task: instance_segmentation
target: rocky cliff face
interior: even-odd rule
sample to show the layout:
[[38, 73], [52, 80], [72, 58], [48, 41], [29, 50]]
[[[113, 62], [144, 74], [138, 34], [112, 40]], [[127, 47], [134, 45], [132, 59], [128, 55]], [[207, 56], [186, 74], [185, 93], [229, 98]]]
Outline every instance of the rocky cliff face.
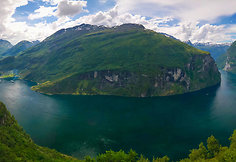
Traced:
[[227, 56], [223, 70], [229, 72], [236, 73], [236, 58], [228, 56]]
[[236, 41], [233, 43], [232, 44], [225, 54], [224, 55], [223, 54], [221, 58], [217, 60], [217, 62], [220, 68], [224, 70], [225, 71], [233, 73], [236, 73]]
[[231, 58], [227, 57], [225, 65], [223, 69], [225, 71], [230, 71], [231, 70], [231, 66], [229, 61], [230, 59]]
[[220, 83], [220, 74], [216, 65], [214, 61], [210, 55], [198, 55], [191, 57], [188, 64], [186, 64], [184, 68], [171, 68], [161, 67], [158, 71], [160, 72], [153, 74], [139, 73], [135, 73], [127, 71], [110, 70], [96, 71], [81, 74], [77, 74], [70, 77], [62, 81], [56, 82], [52, 84], [48, 83], [48, 86], [43, 85], [42, 87], [39, 85], [33, 88], [34, 90], [45, 93], [60, 94], [70, 94], [93, 95], [99, 95], [97, 94], [110, 95], [126, 96], [139, 97], [163, 96], [186, 93], [196, 91], [207, 87], [216, 85]]

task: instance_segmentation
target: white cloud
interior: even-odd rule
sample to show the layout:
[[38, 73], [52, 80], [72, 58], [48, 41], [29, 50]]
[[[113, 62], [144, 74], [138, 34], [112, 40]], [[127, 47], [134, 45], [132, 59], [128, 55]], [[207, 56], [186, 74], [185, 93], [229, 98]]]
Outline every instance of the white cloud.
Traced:
[[63, 17], [61, 18], [60, 18], [56, 21], [52, 23], [41, 22], [36, 24], [32, 26], [27, 25], [27, 23], [25, 22], [12, 22], [8, 24], [6, 24], [7, 31], [5, 33], [4, 37], [7, 41], [8, 40], [14, 44], [22, 40], [27, 40], [31, 41], [38, 40], [42, 41], [43, 40], [58, 30], [65, 27], [67, 23], [71, 21], [71, 19], [67, 17]]
[[[121, 0], [117, 0], [117, 5], [113, 8], [105, 12], [101, 11], [97, 13], [83, 16], [74, 21], [68, 17], [80, 12], [84, 12], [84, 8], [86, 7], [86, 1], [73, 1], [78, 3], [70, 4], [68, 0], [42, 0], [55, 6], [49, 7], [41, 7], [33, 14], [28, 18], [33, 19], [54, 15], [58, 17], [57, 21], [50, 23], [42, 22], [30, 26], [25, 22], [16, 22], [12, 17], [17, 7], [27, 4], [27, 0], [18, 1], [14, 2], [9, 0], [0, 3], [0, 38], [9, 40], [14, 44], [21, 40], [26, 39], [31, 41], [36, 39], [41, 40], [45, 39], [48, 36], [60, 29], [74, 26], [83, 23], [111, 26], [119, 25], [125, 23], [132, 23], [143, 24], [146, 28], [154, 30], [158, 32], [164, 32], [182, 40], [190, 40], [193, 42], [216, 42], [233, 41], [231, 37], [236, 31], [236, 25], [211, 25], [207, 23], [204, 25], [199, 25], [200, 20], [205, 18], [200, 14], [197, 19], [195, 15], [191, 20], [186, 17], [192, 17], [190, 14], [196, 12], [197, 8], [193, 11], [186, 11], [177, 12], [182, 4], [182, 8], [186, 8], [190, 5], [188, 1], [184, 6], [183, 2], [185, 0], [175, 0], [174, 2], [169, 0], [164, 1], [158, 0], [146, 0], [145, 3], [141, 3], [141, 0], [136, 0], [137, 4], [132, 0], [127, 1]], [[162, 9], [162, 10], [171, 11], [176, 14], [167, 13], [159, 16], [160, 17], [154, 16], [148, 11], [153, 9], [146, 10], [150, 3], [157, 13]], [[211, 14], [207, 15], [205, 19], [210, 20], [216, 19], [218, 14], [214, 13], [214, 17]], [[74, 10], [68, 11], [72, 4], [82, 6], [82, 8], [76, 7]], [[179, 16], [180, 21], [174, 25], [169, 25], [172, 20], [176, 20]], [[136, 14], [132, 13], [133, 11], [129, 8], [133, 3]], [[59, 6], [61, 2], [64, 9], [59, 11]], [[230, 7], [229, 12], [228, 11], [221, 15], [234, 12]], [[173, 2], [178, 8], [169, 9], [173, 6]], [[190, 15], [182, 16], [184, 12], [187, 13]], [[218, 4], [222, 4], [216, 0], [214, 1]], [[148, 15], [141, 14], [145, 11]], [[200, 4], [203, 0], [199, 0]], [[67, 4], [63, 5], [63, 1]], [[122, 6], [126, 3], [126, 7]], [[146, 17], [152, 15], [151, 18]], [[161, 5], [162, 7], [158, 6], [156, 5]], [[205, 13], [205, 10], [201, 11]], [[216, 10], [212, 10], [213, 13]], [[227, 0], [223, 1], [226, 3]]]
[[87, 1], [72, 1], [66, 0], [62, 0], [58, 3], [57, 16], [61, 17], [64, 16], [75, 16], [75, 15], [80, 13], [83, 12], [87, 12], [87, 10], [83, 10], [85, 9], [83, 8], [87, 6]]
[[[58, 18], [58, 20], [52, 23], [47, 24], [46, 22], [41, 22], [37, 24], [33, 25], [29, 25], [25, 22], [16, 22], [16, 20], [11, 16], [14, 14], [17, 7], [23, 6], [28, 4], [27, 0], [16, 1], [8, 0], [3, 0], [5, 1], [0, 1], [0, 20], [1, 18], [0, 25], [0, 38], [3, 39], [9, 40], [11, 43], [15, 44], [20, 41], [23, 40], [27, 40], [31, 41], [36, 40], [42, 40], [46, 38], [48, 36], [52, 34], [59, 29], [64, 27], [67, 22], [71, 21], [71, 19], [67, 17], [64, 17]], [[39, 11], [38, 13], [41, 13], [46, 9], [42, 7]], [[42, 15], [38, 15], [36, 16], [42, 17]]]
[[28, 4], [28, 0], [15, 1], [11, 0], [3, 0], [5, 1], [0, 1], [0, 21], [1, 19], [0, 24], [0, 37], [4, 39], [4, 38], [8, 38], [8, 29], [7, 24], [9, 24], [13, 21], [15, 20], [12, 17], [12, 16], [15, 12], [15, 9], [18, 7], [23, 6]]
[[56, 5], [61, 1], [59, 0], [43, 0], [41, 1], [46, 2], [52, 5]]
[[[229, 25], [210, 25], [210, 23], [216, 21], [219, 17], [224, 16], [231, 15], [236, 13], [236, 1], [232, 0], [163, 0], [128, 0], [116, 0], [118, 9], [120, 14], [125, 13], [131, 13], [134, 15], [139, 15], [151, 17], [153, 19], [140, 22], [148, 28], [160, 32], [164, 32], [168, 34], [172, 35], [181, 40], [190, 40], [194, 42], [216, 42], [233, 41], [231, 37], [232, 33], [236, 32], [235, 26]], [[157, 23], [157, 19], [153, 18], [157, 15], [160, 16], [160, 20], [161, 22], [167, 18], [167, 20], [176, 19], [180, 21], [177, 24], [170, 26], [168, 24], [164, 24]], [[204, 21], [209, 22], [204, 25], [200, 25], [199, 21]]]
[[108, 1], [106, 0], [99, 0], [100, 3], [106, 3]]
[[102, 25], [111, 26], [120, 25], [124, 23], [132, 23], [143, 24], [147, 28], [159, 32], [163, 32], [172, 35], [177, 38], [183, 41], [190, 40], [193, 42], [214, 42], [233, 41], [228, 33], [232, 32], [236, 32], [236, 27], [227, 27], [224, 25], [214, 25], [206, 24], [202, 26], [199, 25], [199, 22], [185, 21], [180, 22], [175, 25], [171, 26], [166, 24], [174, 19], [171, 17], [167, 17], [159, 18], [161, 17], [156, 17], [149, 19], [143, 16], [139, 15], [134, 15], [127, 13], [119, 12], [119, 8], [117, 6], [112, 9], [106, 12], [99, 12], [95, 14], [81, 17], [75, 21], [70, 22], [66, 25], [72, 26], [78, 24], [85, 23], [97, 25]]
[[[198, 22], [181, 22], [174, 26], [163, 27], [159, 27], [157, 30], [161, 32], [167, 33], [174, 36], [179, 39], [183, 41], [191, 40], [193, 42], [215, 42], [215, 43], [219, 42], [228, 41], [232, 41], [231, 37], [227, 33], [234, 30], [229, 30], [229, 28], [224, 25], [214, 25], [206, 24], [200, 27]], [[236, 32], [236, 29], [234, 29], [235, 30]]]
[[55, 16], [55, 9], [56, 11], [57, 7], [48, 7], [40, 6], [40, 8], [34, 11], [34, 13], [29, 15], [28, 18], [31, 20], [42, 18], [44, 17]]
[[96, 25], [114, 26], [119, 25], [126, 23], [131, 23], [142, 24], [149, 28], [155, 27], [162, 23], [165, 23], [172, 20], [172, 18], [170, 17], [161, 18], [157, 17], [147, 20], [146, 17], [139, 15], [133, 15], [129, 13], [120, 13], [118, 8], [116, 5], [115, 7], [108, 11], [107, 12], [103, 12], [101, 11], [95, 14], [85, 16], [81, 17], [75, 21], [73, 22], [78, 24], [82, 23], [86, 23]]
[[141, 14], [145, 16], [152, 16], [156, 15], [163, 16], [163, 15], [168, 16], [174, 16], [179, 19], [184, 20], [189, 20], [194, 21], [203, 20], [212, 21], [216, 19], [220, 16], [232, 15], [232, 14], [236, 13], [236, 1], [234, 0], [144, 0], [146, 1], [140, 0], [116, 0], [119, 7], [122, 12], [130, 12], [134, 14]]
[[62, 17], [70, 16], [74, 16], [82, 12], [89, 12], [83, 8], [87, 7], [87, 1], [82, 1], [62, 0], [44, 0], [42, 1], [47, 2], [56, 7], [50, 7], [40, 6], [40, 8], [34, 11], [35, 12], [31, 14], [27, 17], [31, 20], [37, 19], [45, 17], [53, 16]]
[[[228, 41], [232, 40], [230, 33], [232, 33], [236, 31], [235, 27], [222, 25], [219, 26], [215, 25], [211, 25], [208, 23], [202, 26], [199, 25], [199, 21], [204, 20], [212, 21], [216, 19], [220, 16], [232, 14], [236, 12], [236, 8], [234, 6], [234, 2], [236, 6], [236, 1], [228, 0], [223, 1], [219, 0], [214, 0], [214, 3], [210, 0], [209, 1], [201, 0], [196, 1], [194, 0], [185, 1], [187, 0], [164, 0], [166, 1], [158, 0], [148, 0], [144, 1], [140, 0], [117, 0], [117, 5], [112, 9], [106, 12], [101, 11], [95, 14], [91, 15], [84, 16], [74, 21], [69, 21], [62, 26], [67, 27], [83, 23], [98, 25], [103, 25], [110, 26], [119, 25], [125, 23], [134, 23], [143, 24], [146, 28], [154, 30], [158, 32], [164, 32], [168, 34], [172, 35], [181, 40], [190, 40], [193, 42], [219, 42]], [[43, 0], [55, 5], [62, 3], [62, 8], [66, 10], [61, 10], [62, 12], [57, 11], [57, 15], [73, 15], [75, 11], [71, 10], [69, 11], [67, 8], [68, 3], [64, 0], [60, 2], [59, 0]], [[167, 24], [174, 19], [179, 19], [180, 22], [171, 26]], [[151, 16], [151, 19], [147, 19], [146, 16]], [[157, 17], [152, 15], [159, 15], [162, 17]], [[84, 8], [80, 8], [81, 12]]]

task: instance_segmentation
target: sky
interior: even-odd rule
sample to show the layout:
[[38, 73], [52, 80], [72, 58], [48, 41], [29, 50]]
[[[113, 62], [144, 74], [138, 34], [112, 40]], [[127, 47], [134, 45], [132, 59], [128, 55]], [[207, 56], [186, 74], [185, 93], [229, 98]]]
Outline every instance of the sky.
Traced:
[[9, 41], [13, 44], [15, 44], [22, 40], [26, 40], [30, 41], [39, 40], [41, 41], [55, 32], [61, 29], [75, 26], [83, 23], [95, 25], [115, 26], [125, 23], [135, 23], [144, 25], [148, 29], [158, 32], [166, 33], [173, 36], [182, 41], [203, 42], [222, 43], [231, 42], [236, 40], [236, 0], [0, 0], [0, 39], [4, 39]]

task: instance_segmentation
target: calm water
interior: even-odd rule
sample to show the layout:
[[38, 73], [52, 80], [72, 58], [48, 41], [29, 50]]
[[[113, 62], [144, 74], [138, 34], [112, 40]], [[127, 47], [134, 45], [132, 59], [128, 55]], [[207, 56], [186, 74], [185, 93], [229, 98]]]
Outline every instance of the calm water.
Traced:
[[228, 138], [236, 127], [236, 75], [234, 75], [222, 72], [222, 83], [220, 87], [210, 89], [195, 93], [184, 95], [168, 97], [142, 98], [129, 98], [106, 96], [50, 96], [44, 95], [31, 91], [29, 83], [22, 81], [16, 81], [12, 83], [8, 81], [2, 81], [0, 84], [0, 100], [4, 102], [23, 128], [30, 134], [33, 139], [37, 144], [57, 149], [58, 151], [81, 158], [85, 155], [89, 155], [94, 156], [99, 153], [112, 149], [117, 150], [121, 149], [128, 150], [132, 148], [138, 152], [143, 154], [147, 157], [160, 156], [167, 155], [175, 160], [187, 156], [191, 148], [196, 148], [201, 141], [206, 141], [207, 137], [212, 134], [216, 136], [222, 144], [228, 144]]

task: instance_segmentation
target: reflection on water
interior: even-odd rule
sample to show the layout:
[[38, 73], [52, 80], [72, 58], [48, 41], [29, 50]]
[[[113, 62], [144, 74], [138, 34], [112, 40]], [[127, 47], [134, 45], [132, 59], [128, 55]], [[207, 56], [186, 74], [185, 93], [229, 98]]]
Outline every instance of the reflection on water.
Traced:
[[24, 128], [31, 136], [36, 143], [56, 149], [64, 153], [72, 155], [80, 158], [88, 154], [92, 156], [110, 149], [117, 150], [121, 149], [128, 150], [131, 148], [148, 157], [167, 155], [173, 159], [178, 159], [186, 156], [190, 149], [196, 148], [201, 141], [205, 141], [212, 133], [219, 139], [222, 144], [228, 144], [227, 139], [236, 127], [236, 112], [235, 108], [236, 102], [236, 75], [234, 75], [222, 72], [222, 82], [221, 86], [194, 93], [176, 96], [166, 97], [144, 98], [129, 98], [109, 96], [71, 96], [67, 95], [63, 96], [50, 96], [44, 95], [31, 91], [29, 83], [22, 81], [16, 81], [13, 84], [8, 81], [4, 81], [0, 83], [0, 100], [4, 102], [8, 107], [10, 111]]

